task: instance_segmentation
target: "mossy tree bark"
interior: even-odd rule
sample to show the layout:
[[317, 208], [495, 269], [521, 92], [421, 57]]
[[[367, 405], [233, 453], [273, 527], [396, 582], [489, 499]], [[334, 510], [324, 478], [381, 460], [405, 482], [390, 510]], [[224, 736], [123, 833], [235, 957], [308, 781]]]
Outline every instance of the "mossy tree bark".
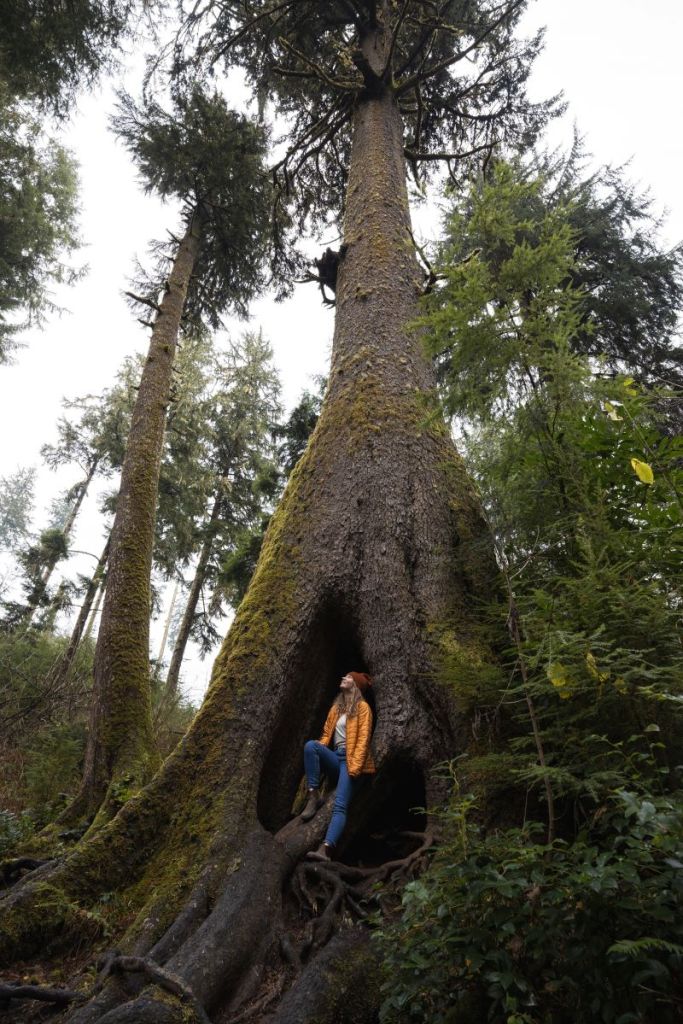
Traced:
[[149, 651], [150, 583], [159, 477], [167, 410], [170, 400], [174, 357], [188, 287], [200, 250], [204, 214], [196, 209], [178, 248], [156, 316], [131, 422], [109, 548], [107, 583], [95, 655], [93, 696], [83, 778], [78, 795], [62, 817], [65, 821], [96, 816], [97, 827], [108, 819], [128, 795], [149, 779], [157, 765], [154, 753], [150, 706]]
[[[110, 982], [71, 1019], [79, 1024], [202, 1020], [202, 1012], [226, 1022], [259, 990], [268, 969], [276, 967], [287, 928], [285, 885], [303, 854], [324, 836], [325, 811], [306, 824], [288, 820], [301, 775], [301, 747], [317, 732], [344, 670], [365, 669], [374, 675], [378, 717], [373, 740], [379, 776], [354, 807], [347, 838], [371, 828], [401, 800], [402, 779], [418, 777], [428, 806], [440, 797], [439, 784], [429, 770], [467, 746], [470, 728], [453, 692], [437, 675], [440, 641], [472, 661], [484, 659], [475, 623], [475, 595], [491, 587], [493, 563], [477, 501], [445, 428], [435, 421], [425, 400], [435, 383], [417, 333], [409, 327], [416, 314], [421, 281], [411, 242], [400, 114], [391, 90], [379, 86], [360, 97], [355, 109], [345, 228], [346, 253], [339, 268], [335, 333], [329, 388], [317, 427], [270, 524], [252, 583], [218, 656], [206, 700], [186, 737], [146, 789], [125, 804], [108, 827], [81, 843], [65, 861], [28, 878], [4, 899], [5, 934], [0, 957], [26, 956], [39, 945], [59, 947], [103, 891], [119, 893], [130, 924], [116, 946], [161, 966], [191, 991], [193, 1003], [154, 983], [142, 991], [127, 976]], [[295, 980], [275, 1020], [370, 1021], [376, 1008], [338, 997], [319, 981], [314, 961]], [[366, 34], [362, 48], [369, 64], [379, 73], [389, 44], [380, 26]], [[358, 928], [338, 941], [362, 950], [363, 937]], [[349, 956], [350, 985], [358, 991], [358, 961]]]

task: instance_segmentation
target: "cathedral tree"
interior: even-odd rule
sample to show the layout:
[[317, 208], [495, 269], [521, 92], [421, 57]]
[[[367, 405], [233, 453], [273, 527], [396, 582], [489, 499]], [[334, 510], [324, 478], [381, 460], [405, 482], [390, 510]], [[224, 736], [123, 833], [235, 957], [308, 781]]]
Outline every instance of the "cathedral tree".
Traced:
[[[217, 659], [207, 697], [189, 732], [149, 785], [121, 808], [114, 820], [60, 861], [28, 875], [4, 897], [0, 958], [24, 957], [51, 942], [55, 952], [96, 922], [89, 911], [103, 892], [116, 894], [116, 946], [89, 1001], [70, 1017], [79, 1024], [257, 1019], [273, 1010], [273, 1022], [372, 1020], [377, 1008], [363, 928], [350, 923], [373, 882], [412, 865], [429, 839], [429, 827], [411, 808], [434, 805], [442, 794], [432, 767], [463, 750], [471, 733], [455, 677], [446, 681], [438, 666], [444, 651], [470, 677], [489, 657], [477, 626], [477, 604], [494, 589], [492, 557], [475, 496], [444, 426], [429, 412], [434, 376], [413, 323], [423, 285], [410, 226], [406, 168], [418, 179], [441, 161], [455, 179], [499, 144], [531, 142], [553, 105], [533, 105], [525, 98], [525, 85], [540, 39], [520, 43], [515, 36], [525, 0], [316, 0], [210, 1], [193, 7], [173, 52], [177, 74], [196, 73], [200, 63], [242, 65], [262, 101], [286, 119], [288, 133], [274, 172], [278, 202], [296, 210], [302, 227], [343, 213], [343, 241], [326, 278], [336, 291], [336, 319], [328, 390], [316, 428], [268, 529], [253, 580]], [[290, 818], [301, 776], [301, 747], [317, 733], [344, 670], [366, 670], [375, 677], [377, 779], [355, 802], [338, 866], [304, 865], [300, 859], [323, 836], [329, 803], [307, 825]], [[403, 833], [402, 846], [373, 851], [371, 835], [391, 827]], [[304, 928], [296, 898], [307, 908], [327, 908]], [[335, 913], [345, 907], [342, 926], [334, 935]]]

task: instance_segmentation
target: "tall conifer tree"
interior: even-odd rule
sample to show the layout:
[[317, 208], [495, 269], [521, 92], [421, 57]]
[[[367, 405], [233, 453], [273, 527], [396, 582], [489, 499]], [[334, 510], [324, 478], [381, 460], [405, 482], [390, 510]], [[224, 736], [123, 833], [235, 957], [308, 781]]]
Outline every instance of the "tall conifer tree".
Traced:
[[[443, 159], [456, 178], [470, 157], [485, 155], [500, 142], [528, 143], [550, 113], [548, 105], [529, 105], [523, 90], [540, 40], [520, 44], [514, 35], [525, 2], [383, 0], [227, 2], [194, 9], [182, 39], [197, 33], [200, 56], [215, 63], [224, 58], [243, 65], [265, 103], [270, 96], [291, 125], [290, 141], [275, 171], [280, 203], [294, 202], [302, 226], [344, 212], [344, 241], [326, 276], [336, 290], [336, 323], [328, 391], [316, 429], [268, 529], [254, 577], [215, 665], [207, 699], [188, 734], [148, 789], [124, 807], [107, 829], [79, 846], [49, 877], [49, 884], [73, 899], [93, 898], [84, 880], [107, 871], [107, 889], [134, 886], [140, 913], [128, 941], [150, 964], [182, 983], [172, 997], [152, 987], [137, 996], [108, 984], [74, 1020], [170, 1022], [240, 1013], [254, 996], [264, 1011], [273, 993], [260, 985], [267, 965], [288, 957], [294, 982], [272, 1017], [274, 1021], [371, 1022], [377, 1013], [364, 930], [346, 927], [317, 958], [346, 891], [343, 871], [320, 881], [331, 908], [297, 949], [287, 931], [293, 922], [287, 885], [297, 861], [325, 834], [324, 812], [307, 824], [288, 821], [301, 775], [301, 746], [318, 729], [344, 671], [363, 668], [374, 674], [378, 713], [374, 742], [380, 772], [371, 791], [357, 807], [347, 835], [366, 841], [381, 819], [401, 829], [416, 804], [434, 805], [443, 791], [430, 769], [467, 746], [472, 732], [453, 689], [439, 683], [437, 669], [442, 650], [457, 651], [464, 676], [488, 664], [489, 652], [477, 629], [476, 601], [491, 595], [496, 570], [476, 498], [442, 424], [426, 421], [424, 399], [434, 388], [434, 376], [412, 324], [422, 284], [412, 242], [406, 182], [406, 158], [417, 173]], [[29, 880], [5, 905], [16, 938], [0, 950], [0, 957], [37, 942], [27, 923], [36, 885]], [[379, 871], [415, 863], [418, 852], [408, 845]], [[197, 74], [194, 55], [178, 68]], [[55, 935], [55, 919], [41, 929]]]

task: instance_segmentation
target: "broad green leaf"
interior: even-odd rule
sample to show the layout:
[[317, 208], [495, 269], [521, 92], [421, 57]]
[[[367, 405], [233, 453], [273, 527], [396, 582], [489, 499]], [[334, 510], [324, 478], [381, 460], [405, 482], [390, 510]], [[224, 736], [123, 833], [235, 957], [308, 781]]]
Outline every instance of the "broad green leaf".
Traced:
[[638, 478], [644, 483], [650, 485], [654, 483], [654, 474], [650, 465], [635, 458], [631, 458], [631, 465]]

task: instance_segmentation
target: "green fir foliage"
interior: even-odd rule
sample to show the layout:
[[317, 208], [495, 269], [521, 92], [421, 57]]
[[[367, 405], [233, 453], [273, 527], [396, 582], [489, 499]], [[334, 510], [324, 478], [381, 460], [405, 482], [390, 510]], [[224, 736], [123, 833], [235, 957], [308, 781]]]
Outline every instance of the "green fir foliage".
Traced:
[[17, 345], [20, 332], [29, 326], [42, 324], [46, 313], [57, 308], [51, 290], [53, 285], [73, 282], [78, 275], [68, 258], [78, 244], [76, 225], [78, 209], [76, 168], [72, 156], [52, 138], [44, 136], [42, 126], [26, 108], [13, 101], [4, 83], [0, 80], [0, 363], [8, 361]]
[[[268, 282], [268, 261], [272, 254], [272, 183], [264, 163], [267, 141], [265, 130], [252, 120], [231, 110], [218, 92], [206, 93], [195, 84], [187, 94], [175, 95], [170, 111], [153, 99], [138, 106], [129, 95], [122, 94], [113, 127], [134, 158], [147, 191], [181, 201], [186, 223], [198, 212], [202, 218], [202, 244], [189, 286], [183, 314], [185, 329], [218, 328], [227, 310], [246, 317], [249, 303]], [[177, 249], [177, 238], [153, 245], [155, 263], [151, 273], [141, 271], [138, 287], [149, 303], [155, 304], [167, 278], [168, 263]], [[286, 231], [286, 218], [282, 216], [275, 227]], [[270, 264], [278, 284], [282, 284], [277, 266]]]
[[72, 0], [67, 4], [57, 4], [40, 0], [1, 0], [0, 5], [0, 22], [3, 28], [0, 50], [0, 79], [6, 84], [11, 95], [19, 99], [32, 101], [59, 114], [65, 113], [71, 105], [77, 88], [83, 84], [93, 84], [100, 73], [112, 65], [115, 47], [127, 30], [131, 29], [134, 4], [126, 0]]
[[441, 820], [442, 843], [429, 870], [406, 890], [401, 920], [386, 930], [383, 941], [388, 976], [383, 1014], [386, 1021], [457, 1022], [479, 1017], [500, 1024], [677, 1021], [683, 996], [681, 722], [683, 707], [683, 651], [680, 640], [683, 445], [668, 428], [675, 392], [612, 370], [582, 339], [604, 337], [608, 327], [592, 318], [590, 290], [573, 285], [582, 244], [572, 203], [545, 203], [547, 180], [513, 164], [500, 163], [452, 209], [440, 267], [442, 285], [428, 298], [422, 327], [440, 373], [443, 399], [480, 489], [508, 596], [509, 647], [501, 652], [504, 683], [463, 675], [453, 657], [443, 661], [450, 688], [458, 694], [462, 677], [476, 738], [455, 767], [454, 795]]

